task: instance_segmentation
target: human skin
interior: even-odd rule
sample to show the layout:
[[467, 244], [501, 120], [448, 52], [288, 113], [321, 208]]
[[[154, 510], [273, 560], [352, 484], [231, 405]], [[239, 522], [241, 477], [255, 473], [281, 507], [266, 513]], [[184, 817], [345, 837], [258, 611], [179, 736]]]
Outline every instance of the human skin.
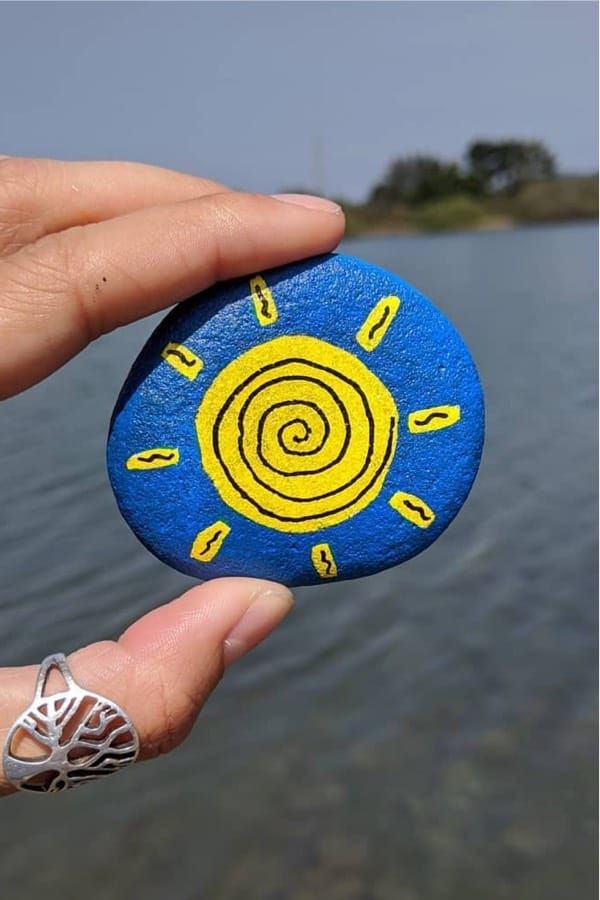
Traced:
[[[70, 162], [0, 156], [0, 333], [4, 350], [0, 356], [0, 399], [11, 397], [45, 378], [101, 335], [173, 304], [220, 281], [334, 250], [344, 232], [344, 216], [337, 205], [318, 197], [287, 195], [266, 196], [232, 191], [215, 182], [156, 167], [124, 162]], [[190, 732], [200, 709], [228, 667], [265, 638], [289, 612], [294, 601], [287, 587], [271, 582], [245, 578], [222, 578], [195, 587], [174, 601], [153, 610], [131, 625], [116, 641], [103, 640], [74, 652], [68, 659], [74, 678], [83, 687], [111, 699], [128, 713], [140, 735], [140, 761], [173, 750]], [[0, 668], [0, 748], [14, 720], [31, 704], [39, 665]], [[0, 796], [14, 792], [0, 769]], [[59, 686], [52, 673], [48, 689]]]

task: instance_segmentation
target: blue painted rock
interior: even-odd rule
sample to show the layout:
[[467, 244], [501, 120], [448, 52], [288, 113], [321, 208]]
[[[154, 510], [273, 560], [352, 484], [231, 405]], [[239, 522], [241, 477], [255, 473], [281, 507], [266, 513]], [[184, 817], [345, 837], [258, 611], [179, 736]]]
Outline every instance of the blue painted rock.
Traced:
[[301, 585], [363, 576], [400, 563], [428, 547], [452, 521], [467, 497], [479, 465], [484, 433], [484, 412], [481, 386], [469, 352], [451, 324], [423, 295], [394, 275], [345, 255], [329, 255], [220, 285], [179, 305], [163, 320], [138, 357], [119, 396], [108, 439], [108, 470], [119, 508], [136, 535], [159, 558], [180, 571], [203, 579], [226, 575], [251, 575]]

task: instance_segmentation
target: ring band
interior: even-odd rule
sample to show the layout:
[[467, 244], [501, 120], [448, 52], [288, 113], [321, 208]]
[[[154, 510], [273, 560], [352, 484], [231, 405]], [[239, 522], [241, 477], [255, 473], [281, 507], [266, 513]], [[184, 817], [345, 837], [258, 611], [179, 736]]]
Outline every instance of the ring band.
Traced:
[[[60, 653], [46, 657], [40, 667], [33, 702], [18, 718], [9, 730], [3, 752], [2, 761], [5, 778], [18, 790], [38, 792], [59, 792], [115, 773], [136, 761], [139, 751], [139, 738], [135, 727], [125, 712], [111, 700], [81, 687], [75, 682], [64, 654]], [[45, 696], [44, 691], [50, 672], [57, 668], [66, 683], [66, 690]], [[33, 740], [43, 755], [32, 753], [23, 757], [18, 755], [18, 746], [21, 736]]]

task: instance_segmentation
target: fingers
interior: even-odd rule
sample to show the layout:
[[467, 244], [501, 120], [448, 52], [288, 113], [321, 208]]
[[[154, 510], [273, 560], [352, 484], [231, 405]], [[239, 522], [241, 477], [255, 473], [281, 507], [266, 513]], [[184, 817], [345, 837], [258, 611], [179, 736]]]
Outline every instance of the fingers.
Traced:
[[[140, 759], [147, 759], [168, 752], [180, 743], [189, 732], [204, 702], [219, 680], [225, 668], [257, 644], [277, 626], [291, 609], [293, 598], [287, 588], [274, 583], [241, 578], [214, 580], [194, 588], [178, 599], [149, 613], [128, 629], [117, 642], [106, 641], [91, 645], [73, 654], [68, 661], [77, 684], [113, 701], [127, 713], [138, 731], [141, 746]], [[0, 747], [4, 746], [7, 734], [15, 720], [32, 702], [38, 666], [0, 669]], [[0, 770], [0, 794], [10, 793], [12, 789]], [[50, 693], [63, 689], [61, 685], [49, 683]]]
[[48, 234], [71, 227], [105, 220], [150, 206], [176, 202], [227, 190], [216, 182], [153, 166], [127, 162], [68, 162], [46, 159], [0, 157], [0, 257], [10, 254]]
[[179, 301], [219, 281], [332, 250], [343, 236], [344, 220], [339, 207], [316, 198], [289, 197], [284, 200], [257, 195], [232, 192], [137, 211], [126, 216], [50, 235], [4, 259], [0, 265], [0, 331], [3, 337], [3, 351], [0, 357], [0, 398], [19, 392], [52, 372], [99, 335]]

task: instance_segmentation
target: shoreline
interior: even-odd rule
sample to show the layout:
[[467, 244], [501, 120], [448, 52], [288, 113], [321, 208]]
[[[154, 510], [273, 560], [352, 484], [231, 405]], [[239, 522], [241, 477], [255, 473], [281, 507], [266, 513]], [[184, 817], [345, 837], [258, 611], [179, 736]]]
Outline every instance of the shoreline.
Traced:
[[380, 223], [369, 226], [347, 229], [344, 239], [364, 238], [362, 237], [415, 236], [463, 233], [496, 233], [517, 230], [521, 228], [591, 223], [598, 225], [598, 217], [587, 216], [532, 220], [521, 220], [499, 216], [471, 224], [459, 224], [455, 226], [435, 228], [420, 228], [416, 226], [403, 226], [390, 223]]
[[346, 214], [348, 233], [353, 236], [368, 234], [435, 233], [459, 231], [502, 231], [528, 225], [554, 224], [581, 221], [598, 221], [598, 178], [594, 175], [575, 179], [559, 178], [551, 180], [525, 183], [517, 193], [480, 196], [464, 194], [449, 194], [418, 204], [369, 202], [362, 203], [340, 202]]

